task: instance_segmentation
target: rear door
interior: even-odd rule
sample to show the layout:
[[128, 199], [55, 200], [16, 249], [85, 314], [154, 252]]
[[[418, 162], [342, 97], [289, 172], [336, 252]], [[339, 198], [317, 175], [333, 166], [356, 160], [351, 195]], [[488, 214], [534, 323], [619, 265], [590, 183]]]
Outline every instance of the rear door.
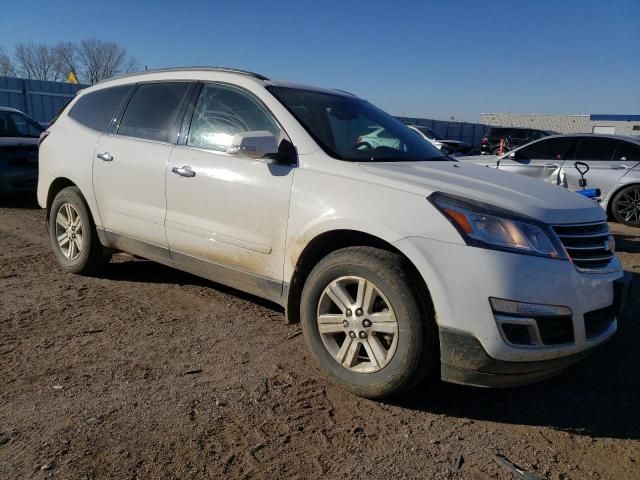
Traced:
[[568, 189], [575, 191], [580, 190], [579, 181], [581, 177], [575, 166], [575, 162], [583, 162], [589, 166], [589, 170], [584, 177], [587, 181], [587, 188], [597, 188], [601, 190], [601, 198], [605, 198], [608, 193], [617, 182], [632, 168], [640, 161], [637, 145], [616, 138], [598, 137], [579, 137], [572, 160], [565, 162], [563, 168]]
[[188, 93], [194, 84], [190, 82], [157, 82], [138, 85], [113, 131], [100, 137], [95, 152], [93, 177], [96, 200], [105, 230], [123, 236], [167, 249], [164, 221], [166, 208], [165, 193], [165, 174], [169, 157], [177, 139], [178, 123]]
[[507, 154], [501, 158], [499, 168], [515, 173], [538, 179], [556, 185], [562, 184], [561, 169], [566, 156], [571, 152], [574, 141], [573, 137], [566, 137], [562, 137], [544, 138], [516, 150]]

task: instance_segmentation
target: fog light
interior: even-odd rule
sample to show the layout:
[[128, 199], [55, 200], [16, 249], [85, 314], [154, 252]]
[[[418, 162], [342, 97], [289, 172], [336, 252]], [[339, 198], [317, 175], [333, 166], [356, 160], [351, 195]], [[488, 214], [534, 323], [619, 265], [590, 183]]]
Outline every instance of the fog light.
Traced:
[[489, 299], [492, 309], [496, 313], [526, 317], [561, 316], [568, 316], [573, 315], [569, 307], [550, 305], [526, 303], [501, 299], [490, 297]]

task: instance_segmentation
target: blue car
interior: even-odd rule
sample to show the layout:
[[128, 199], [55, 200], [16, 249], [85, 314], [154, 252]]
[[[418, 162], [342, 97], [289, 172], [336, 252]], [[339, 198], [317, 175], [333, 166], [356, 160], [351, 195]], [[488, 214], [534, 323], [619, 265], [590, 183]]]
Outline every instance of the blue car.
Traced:
[[18, 110], [6, 107], [0, 107], [0, 194], [32, 193], [36, 191], [38, 174], [38, 146], [39, 136], [44, 130], [39, 124], [25, 114]]

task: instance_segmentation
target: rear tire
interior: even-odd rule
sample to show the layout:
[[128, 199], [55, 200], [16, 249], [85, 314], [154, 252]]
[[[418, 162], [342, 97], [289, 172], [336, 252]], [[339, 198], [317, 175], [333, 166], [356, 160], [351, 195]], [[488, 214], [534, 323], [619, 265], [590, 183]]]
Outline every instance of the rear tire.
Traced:
[[85, 201], [78, 187], [68, 187], [61, 190], [53, 200], [49, 213], [49, 231], [53, 250], [58, 262], [67, 272], [85, 275], [90, 275], [101, 269], [109, 260], [110, 256], [105, 254], [99, 240], [95, 226]]
[[617, 193], [613, 199], [611, 211], [616, 221], [629, 226], [640, 227], [640, 185], [631, 185], [624, 188]]
[[357, 395], [369, 398], [384, 398], [402, 393], [417, 384], [439, 365], [437, 328], [418, 280], [411, 275], [410, 265], [401, 255], [371, 247], [350, 247], [333, 252], [322, 259], [311, 272], [303, 289], [301, 301], [301, 321], [304, 338], [311, 354], [318, 365], [334, 382]]

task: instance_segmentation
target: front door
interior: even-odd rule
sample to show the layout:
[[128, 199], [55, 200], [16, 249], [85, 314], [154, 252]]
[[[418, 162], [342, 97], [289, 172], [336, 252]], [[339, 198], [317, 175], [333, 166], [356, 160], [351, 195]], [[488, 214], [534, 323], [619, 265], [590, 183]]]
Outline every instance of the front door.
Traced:
[[178, 113], [192, 84], [187, 82], [165, 82], [139, 85], [128, 104], [114, 133], [101, 135], [96, 147], [93, 172], [94, 189], [97, 203], [104, 229], [116, 234], [161, 247], [167, 247], [164, 223], [166, 206], [165, 193], [165, 175], [168, 161], [176, 139]]
[[280, 289], [282, 284], [285, 240], [294, 166], [276, 164], [269, 160], [255, 159], [227, 154], [226, 150], [234, 134], [249, 131], [270, 131], [281, 139], [286, 136], [265, 106], [249, 92], [229, 85], [213, 83], [205, 83], [195, 106], [186, 144], [175, 148], [171, 154], [166, 174], [167, 196], [166, 233], [174, 261], [185, 264], [187, 268], [226, 284], [269, 297], [273, 295], [260, 290], [267, 284], [266, 288]]
[[499, 168], [505, 170], [548, 182], [555, 185], [562, 185], [561, 168], [568, 152], [570, 152], [573, 141], [571, 137], [555, 137], [553, 138], [545, 138], [515, 150], [503, 156], [500, 160]]

